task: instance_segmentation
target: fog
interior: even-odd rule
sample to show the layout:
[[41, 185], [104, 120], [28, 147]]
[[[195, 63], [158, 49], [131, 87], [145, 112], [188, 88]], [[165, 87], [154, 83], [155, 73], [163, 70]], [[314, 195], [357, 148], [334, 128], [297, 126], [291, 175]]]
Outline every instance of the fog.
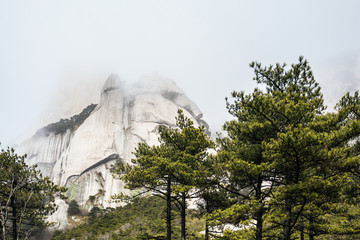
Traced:
[[15, 141], [24, 133], [43, 120], [49, 108], [56, 108], [69, 91], [75, 91], [79, 97], [76, 101], [67, 99], [69, 104], [82, 104], [83, 99], [99, 99], [97, 91], [111, 73], [116, 73], [124, 81], [133, 82], [144, 76], [155, 72], [171, 79], [198, 105], [213, 132], [220, 130], [225, 120], [232, 118], [227, 114], [224, 98], [234, 90], [250, 92], [255, 87], [252, 71], [247, 65], [254, 60], [267, 64], [296, 62], [299, 55], [304, 55], [312, 67], [316, 78], [322, 86], [326, 102], [331, 108], [345, 92], [359, 89], [360, 67], [360, 16], [358, 12], [360, 5], [359, 1], [289, 1], [281, 0], [239, 1], [235, 0], [221, 1], [203, 0], [167, 1], [163, 0], [101, 1], [80, 0], [76, 1], [19, 0], [15, 1], [0, 1], [0, 77], [1, 95], [0, 140], [3, 146]]

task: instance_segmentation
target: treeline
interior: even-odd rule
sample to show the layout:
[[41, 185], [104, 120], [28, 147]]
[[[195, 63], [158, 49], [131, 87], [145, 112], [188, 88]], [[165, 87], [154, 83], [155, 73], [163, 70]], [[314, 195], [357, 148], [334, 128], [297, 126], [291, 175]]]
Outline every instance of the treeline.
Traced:
[[[129, 199], [131, 203], [121, 208], [104, 210], [94, 207], [90, 212], [87, 223], [65, 232], [56, 232], [52, 239], [183, 239], [279, 239], [283, 240], [360, 239], [359, 181], [360, 171], [360, 97], [358, 91], [352, 94], [348, 93], [340, 99], [333, 112], [326, 112], [320, 86], [315, 80], [308, 62], [301, 57], [298, 63], [290, 66], [279, 65], [265, 67], [255, 62], [250, 64], [255, 73], [254, 80], [260, 85], [251, 94], [233, 91], [231, 99], [226, 99], [226, 106], [233, 119], [224, 124], [223, 132], [214, 142], [206, 133], [205, 126], [196, 126], [182, 111], [178, 112], [175, 127], [159, 126], [159, 144], [152, 146], [141, 142], [134, 152], [134, 158], [131, 165], [119, 164], [113, 168], [113, 173], [125, 181], [126, 185], [134, 194], [130, 196], [119, 195], [113, 197], [124, 201]], [[12, 148], [0, 151], [0, 239], [25, 239], [49, 225], [45, 216], [55, 211], [54, 194], [61, 195], [66, 190], [55, 185], [38, 171], [35, 166], [28, 167], [25, 162], [26, 156], [18, 156]], [[95, 106], [89, 106], [86, 111], [70, 121], [75, 123], [84, 119], [92, 112]], [[72, 214], [78, 214], [76, 202], [71, 207]]]
[[98, 104], [91, 104], [84, 108], [81, 113], [75, 115], [67, 119], [62, 119], [59, 121], [55, 123], [48, 124], [48, 125], [38, 130], [35, 134], [35, 136], [39, 136], [52, 134], [56, 135], [59, 134], [63, 134], [68, 130], [73, 131], [77, 129], [90, 115], [93, 111], [97, 105]]
[[[213, 142], [205, 133], [204, 127], [195, 127], [192, 121], [180, 111], [176, 119], [176, 127], [159, 126], [159, 145], [151, 146], [141, 142], [136, 149], [132, 165], [118, 166], [114, 171], [127, 183], [126, 187], [130, 189], [141, 189], [141, 194], [150, 193], [163, 199], [166, 210], [166, 239], [174, 239], [172, 223], [172, 207], [178, 207], [181, 219], [180, 238], [184, 240], [188, 238], [186, 216], [190, 198], [198, 199], [199, 207], [206, 215], [205, 239], [215, 238], [228, 239], [310, 239], [360, 239], [359, 203], [360, 99], [357, 91], [352, 95], [348, 93], [338, 102], [334, 112], [327, 112], [319, 84], [315, 80], [308, 62], [300, 57], [299, 62], [288, 67], [285, 64], [265, 67], [255, 62], [250, 64], [255, 74], [254, 80], [260, 85], [251, 94], [233, 91], [231, 99], [227, 99], [226, 107], [234, 119], [224, 124], [224, 133]], [[225, 226], [232, 226], [231, 228], [221, 229]]]

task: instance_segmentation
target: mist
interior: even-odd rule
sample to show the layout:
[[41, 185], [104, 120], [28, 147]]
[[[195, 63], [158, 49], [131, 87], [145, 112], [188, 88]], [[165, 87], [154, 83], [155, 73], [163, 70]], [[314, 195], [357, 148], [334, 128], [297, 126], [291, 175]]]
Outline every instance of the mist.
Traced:
[[57, 111], [61, 97], [72, 91], [77, 93], [78, 99], [64, 99], [69, 104], [81, 105], [87, 99], [99, 99], [96, 89], [103, 84], [111, 73], [118, 74], [121, 80], [132, 82], [154, 72], [173, 80], [200, 109], [213, 132], [219, 131], [223, 123], [231, 118], [225, 108], [225, 99], [233, 90], [251, 92], [255, 86], [252, 71], [247, 65], [254, 60], [266, 65], [278, 62], [295, 63], [300, 55], [304, 55], [312, 67], [316, 78], [321, 84], [327, 105], [332, 106], [347, 91], [353, 91], [359, 88], [360, 29], [356, 27], [360, 22], [359, 1], [312, 1], [290, 2], [284, 0], [273, 2], [265, 1], [243, 1], [231, 0], [223, 2], [209, 0], [191, 1], [105, 1], [45, 1], [41, 0], [27, 1], [0, 1], [0, 71], [1, 95], [0, 141], [3, 146], [14, 141], [25, 132], [47, 121], [46, 113]]
[[326, 61], [319, 69], [315, 69], [315, 72], [321, 85], [323, 91], [325, 102], [328, 107], [329, 111], [333, 110], [336, 103], [348, 92], [353, 93], [356, 91], [360, 90], [360, 55], [356, 54], [342, 54]]

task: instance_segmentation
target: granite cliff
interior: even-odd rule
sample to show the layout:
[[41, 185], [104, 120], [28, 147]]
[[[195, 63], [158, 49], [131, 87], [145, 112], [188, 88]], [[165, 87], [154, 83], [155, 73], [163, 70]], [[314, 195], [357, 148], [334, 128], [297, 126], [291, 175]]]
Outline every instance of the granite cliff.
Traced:
[[84, 209], [90, 209], [96, 205], [102, 207], [114, 207], [115, 203], [110, 201], [112, 195], [125, 191], [123, 182], [113, 177], [110, 170], [111, 167], [117, 160], [125, 164], [131, 162], [132, 153], [139, 142], [146, 142], [151, 145], [156, 144], [158, 140], [157, 129], [159, 125], [175, 125], [175, 119], [178, 109], [182, 109], [185, 115], [192, 119], [196, 125], [204, 125], [208, 128], [207, 124], [202, 119], [202, 114], [198, 108], [175, 83], [170, 80], [158, 76], [139, 81], [129, 86], [115, 75], [111, 75], [106, 81], [101, 91], [100, 100], [96, 103], [89, 102], [83, 110], [72, 116], [48, 124], [37, 130], [33, 136], [22, 143], [19, 147], [20, 152], [27, 153], [29, 164], [37, 164], [43, 173], [48, 176], [57, 184], [68, 188], [68, 196], [70, 200], [75, 199]]

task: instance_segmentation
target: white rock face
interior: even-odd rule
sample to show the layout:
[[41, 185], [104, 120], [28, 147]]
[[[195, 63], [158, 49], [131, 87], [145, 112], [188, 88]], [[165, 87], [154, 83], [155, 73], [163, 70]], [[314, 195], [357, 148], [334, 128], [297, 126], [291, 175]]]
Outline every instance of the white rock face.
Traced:
[[202, 114], [198, 108], [173, 81], [157, 76], [145, 78], [129, 87], [115, 75], [111, 75], [105, 83], [100, 94], [100, 99], [97, 105], [91, 105], [82, 112], [70, 118], [47, 126], [37, 131], [35, 135], [21, 144], [18, 151], [28, 154], [28, 163], [37, 164], [44, 174], [50, 176], [56, 184], [68, 187], [68, 195], [70, 199], [75, 199], [83, 207], [90, 210], [95, 204], [104, 208], [116, 206], [111, 201], [111, 195], [126, 191], [123, 182], [113, 177], [110, 170], [112, 164], [119, 160], [126, 164], [131, 163], [132, 153], [139, 142], [147, 142], [150, 146], [158, 143], [157, 129], [160, 124], [174, 126], [178, 109], [182, 109], [185, 115], [194, 121], [195, 125], [206, 124], [202, 119]]
[[54, 225], [50, 227], [50, 230], [57, 230], [55, 229], [63, 230], [67, 228], [68, 224], [67, 214], [68, 206], [65, 201], [60, 199], [56, 199], [55, 202], [58, 207], [57, 211], [46, 219], [46, 220]]

